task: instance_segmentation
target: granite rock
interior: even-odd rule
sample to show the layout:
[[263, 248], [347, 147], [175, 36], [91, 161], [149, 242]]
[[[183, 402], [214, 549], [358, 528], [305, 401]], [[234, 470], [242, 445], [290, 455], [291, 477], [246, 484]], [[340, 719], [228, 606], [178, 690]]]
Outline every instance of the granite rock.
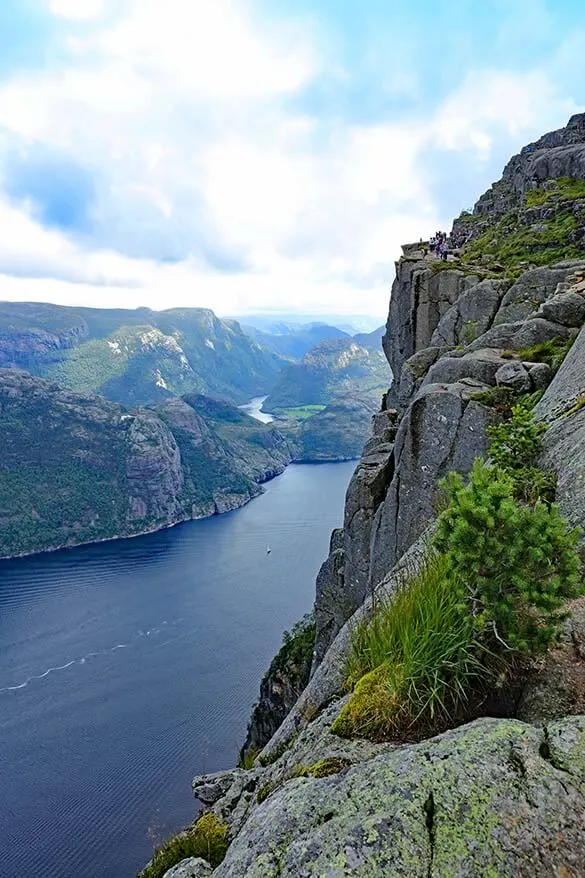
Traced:
[[208, 862], [200, 858], [187, 858], [182, 861], [166, 872], [163, 878], [209, 878], [213, 873], [212, 868]]
[[532, 383], [529, 373], [521, 362], [514, 361], [510, 361], [501, 366], [495, 374], [496, 385], [506, 387], [521, 393], [528, 392], [532, 389]]
[[489, 329], [499, 308], [502, 297], [511, 285], [510, 280], [497, 280], [487, 279], [478, 283], [462, 293], [440, 320], [431, 338], [431, 345], [450, 345], [455, 346], [461, 344], [467, 345]]
[[518, 878], [547, 878], [552, 875], [580, 878], [585, 857], [585, 837], [582, 830], [585, 807], [585, 716], [550, 723], [543, 731], [515, 720], [483, 719], [420, 744], [403, 746], [380, 754], [323, 779], [300, 778], [288, 780], [259, 806], [254, 808], [214, 874], [215, 878], [296, 878], [300, 876], [402, 876], [442, 878], [449, 876], [497, 875]]
[[569, 327], [575, 327], [580, 328], [585, 321], [585, 297], [575, 292], [567, 291], [554, 296], [543, 303], [540, 308], [538, 313], [545, 319]]

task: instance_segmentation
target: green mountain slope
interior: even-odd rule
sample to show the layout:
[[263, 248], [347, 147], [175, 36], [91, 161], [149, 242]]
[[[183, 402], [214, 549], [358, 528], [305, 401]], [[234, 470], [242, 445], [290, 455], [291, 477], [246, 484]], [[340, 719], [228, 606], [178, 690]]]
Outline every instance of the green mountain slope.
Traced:
[[374, 333], [359, 337], [361, 343], [353, 338], [342, 338], [323, 342], [308, 352], [300, 363], [285, 367], [280, 378], [264, 403], [264, 410], [272, 412], [309, 405], [326, 405], [340, 397], [355, 397], [359, 395], [376, 393], [379, 397], [391, 384], [391, 372], [380, 346], [381, 329]]
[[[261, 491], [258, 483], [282, 471], [292, 457], [286, 440], [274, 426], [261, 424], [226, 404], [222, 420], [205, 413], [202, 398], [197, 401], [198, 410], [181, 398], [170, 398], [158, 406], [128, 410], [102, 397], [61, 389], [58, 385], [16, 369], [0, 369], [0, 558], [9, 556], [152, 531], [186, 520], [203, 517], [239, 507]], [[230, 435], [229, 416], [238, 421], [237, 435]]]
[[295, 460], [311, 462], [342, 460], [359, 457], [370, 432], [372, 415], [378, 410], [382, 394], [388, 390], [392, 380], [392, 374], [381, 348], [382, 327], [371, 333], [324, 341], [308, 352], [300, 363], [291, 365], [283, 369], [279, 380], [263, 404], [263, 410], [275, 413], [278, 422], [294, 446]]
[[298, 446], [294, 460], [311, 462], [355, 459], [361, 455], [364, 443], [370, 434], [372, 416], [379, 409], [380, 399], [379, 394], [373, 393], [337, 399], [320, 412], [302, 422], [297, 438]]
[[275, 382], [283, 359], [252, 341], [235, 321], [222, 322], [208, 309], [173, 309], [158, 313], [145, 308], [135, 310], [71, 308], [45, 304], [0, 302], [0, 366], [23, 368], [35, 375], [52, 379], [65, 387], [83, 392], [96, 392], [124, 405], [144, 405], [192, 391], [223, 397], [235, 403], [241, 403], [253, 396], [265, 394]]

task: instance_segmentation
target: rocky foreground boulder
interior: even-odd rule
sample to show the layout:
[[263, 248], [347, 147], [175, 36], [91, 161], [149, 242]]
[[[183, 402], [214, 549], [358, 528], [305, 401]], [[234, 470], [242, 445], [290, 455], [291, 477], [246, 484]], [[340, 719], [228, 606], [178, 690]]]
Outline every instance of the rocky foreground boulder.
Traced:
[[300, 876], [408, 876], [414, 878], [493, 875], [532, 878], [561, 875], [574, 878], [582, 877], [585, 858], [585, 717], [569, 717], [539, 729], [515, 720], [483, 719], [420, 744], [399, 747], [358, 760], [325, 779], [301, 778], [288, 780], [251, 811], [221, 866], [213, 873], [216, 878], [296, 878]]

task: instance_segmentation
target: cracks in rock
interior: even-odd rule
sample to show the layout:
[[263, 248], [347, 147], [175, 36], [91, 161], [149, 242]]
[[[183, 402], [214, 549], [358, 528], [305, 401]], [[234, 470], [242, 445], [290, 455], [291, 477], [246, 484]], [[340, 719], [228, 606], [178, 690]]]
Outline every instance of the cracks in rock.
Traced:
[[414, 300], [411, 315], [411, 328], [412, 335], [411, 342], [412, 352], [413, 354], [416, 350], [417, 329], [418, 329], [417, 323], [418, 311], [420, 303], [420, 275], [416, 274], [411, 281], [411, 286]]
[[570, 774], [561, 762], [553, 757], [550, 742], [550, 736], [548, 726], [544, 724], [543, 729], [543, 739], [539, 748], [539, 756], [551, 764], [554, 768], [567, 774]]
[[[376, 464], [377, 471], [374, 476], [369, 482], [369, 486], [371, 501], [365, 504], [358, 505], [349, 518], [344, 524], [344, 530], [346, 535], [350, 534], [356, 516], [366, 511], [373, 518], [380, 505], [384, 502], [389, 487], [395, 472], [396, 464], [394, 444], [387, 458], [382, 464]], [[356, 475], [363, 466], [363, 461], [360, 461], [356, 470]], [[348, 490], [348, 495], [350, 495], [352, 486], [354, 480], [353, 477]]]
[[[395, 505], [393, 528], [394, 540], [395, 544], [393, 548], [395, 553], [398, 545], [398, 532], [400, 517], [401, 492], [402, 482], [400, 471], [396, 471], [395, 476], [396, 477], [395, 486], [394, 507]], [[396, 558], [393, 559], [392, 566], [396, 563]]]
[[497, 298], [497, 302], [494, 309], [492, 315], [488, 318], [488, 322], [486, 327], [482, 333], [482, 335], [489, 331], [494, 325], [495, 320], [499, 311], [502, 306], [503, 301], [504, 297], [509, 289], [511, 288], [511, 283], [510, 286], [504, 287], [503, 285], [501, 291], [499, 288], [495, 290]]
[[521, 751], [515, 747], [514, 743], [511, 743], [510, 749], [507, 760], [512, 770], [518, 777], [518, 785], [526, 800], [529, 805], [534, 808], [538, 808], [538, 804], [531, 795], [527, 769], [523, 755]]
[[436, 832], [435, 820], [436, 808], [432, 789], [423, 806], [424, 818], [429, 840], [430, 852], [429, 862], [427, 874], [427, 878], [432, 878], [435, 852]]
[[526, 767], [523, 758], [516, 748], [512, 745], [508, 757], [508, 761], [513, 770], [524, 780], [527, 776]]
[[[543, 729], [543, 739], [539, 747], [539, 753], [540, 757], [549, 763], [554, 768], [558, 771], [571, 776], [562, 763], [553, 756], [550, 744], [550, 736], [548, 726], [544, 724]], [[570, 793], [564, 781], [560, 778], [558, 778], [559, 782], [566, 794]]]
[[459, 441], [463, 427], [462, 426], [466, 410], [470, 400], [460, 398], [461, 409], [455, 431], [441, 461], [439, 463], [436, 469], [437, 475], [436, 484], [441, 476], [453, 469], [458, 469], [454, 465], [454, 458], [459, 445]]
[[387, 460], [380, 469], [372, 484], [373, 515], [375, 513], [386, 498], [388, 489], [390, 485], [396, 469], [394, 445], [389, 455]]

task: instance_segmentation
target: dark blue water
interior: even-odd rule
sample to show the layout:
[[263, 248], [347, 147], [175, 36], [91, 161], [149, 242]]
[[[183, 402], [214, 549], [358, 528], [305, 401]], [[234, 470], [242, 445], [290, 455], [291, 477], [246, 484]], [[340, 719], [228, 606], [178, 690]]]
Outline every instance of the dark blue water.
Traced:
[[344, 493], [354, 464], [292, 466], [267, 486], [267, 493], [239, 511], [144, 537], [0, 564], [0, 876], [9, 878], [127, 878], [150, 857], [153, 843], [191, 820], [197, 810], [189, 785], [193, 775], [234, 765], [263, 672], [281, 642], [282, 631], [312, 607], [315, 574], [326, 554], [330, 530], [340, 524]]

